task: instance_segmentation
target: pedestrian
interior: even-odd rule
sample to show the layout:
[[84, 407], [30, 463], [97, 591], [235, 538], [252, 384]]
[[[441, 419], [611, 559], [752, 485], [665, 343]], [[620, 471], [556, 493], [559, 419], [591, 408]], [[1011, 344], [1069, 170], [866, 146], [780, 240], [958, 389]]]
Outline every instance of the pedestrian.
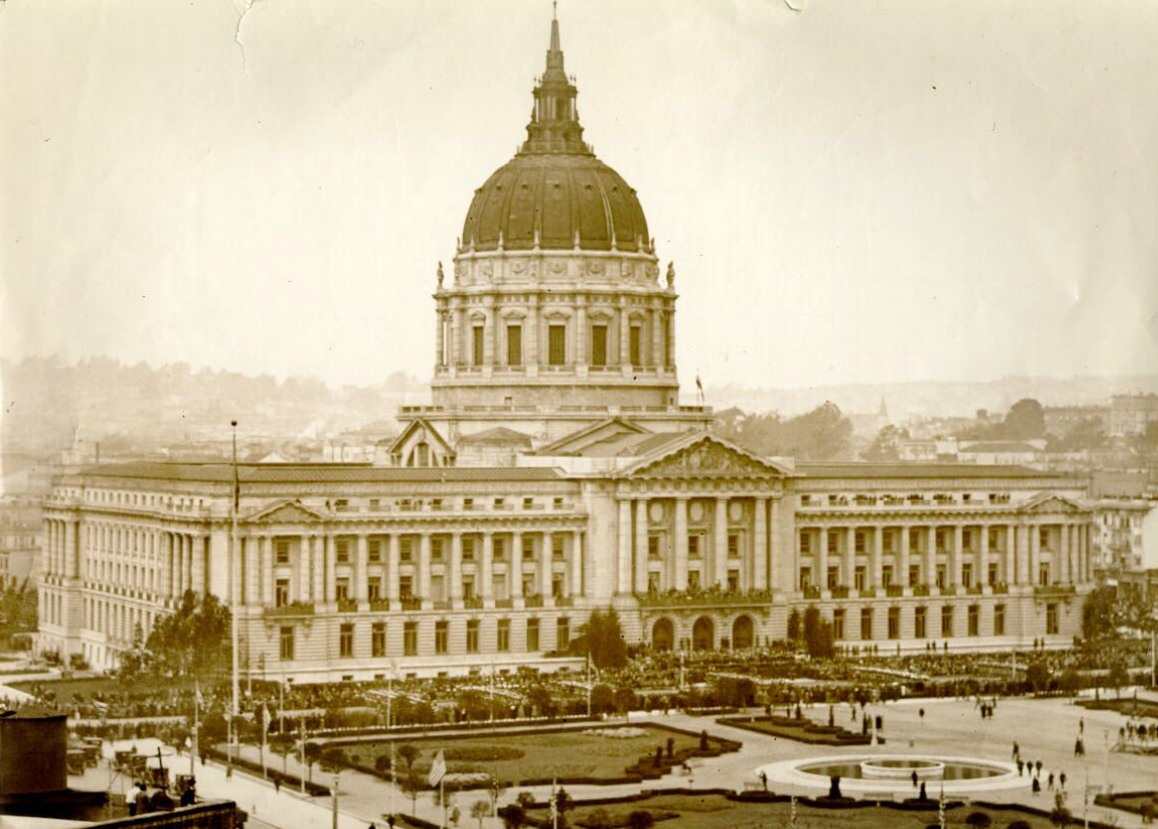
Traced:
[[281, 776], [278, 774], [273, 774], [273, 782], [275, 790], [275, 793], [280, 793], [281, 780]]
[[1040, 778], [1041, 772], [1043, 767], [1043, 763], [1041, 760], [1035, 761], [1036, 776]]
[[1040, 793], [1040, 782], [1038, 778], [1034, 777], [1031, 781], [1031, 791], [1034, 796]]
[[1084, 718], [1080, 718], [1079, 721], [1079, 734], [1084, 734]]
[[911, 774], [911, 778], [914, 789], [918, 787], [918, 775], [915, 770]]
[[226, 774], [225, 774], [227, 781], [232, 779], [233, 770], [232, 765], [227, 765], [226, 770]]
[[1047, 791], [1054, 791], [1054, 772], [1049, 772], [1047, 780]]
[[1080, 737], [1075, 741], [1074, 756], [1078, 757], [1082, 756], [1083, 752], [1083, 743]]
[[1020, 757], [1016, 758], [1016, 763], [1019, 777], [1021, 777], [1023, 772], [1023, 768], [1024, 764]]
[[1064, 791], [1067, 777], [1063, 770], [1059, 775], [1059, 789]]
[[1012, 759], [1017, 760], [1020, 754], [1018, 741], [1014, 740], [1012, 748]]

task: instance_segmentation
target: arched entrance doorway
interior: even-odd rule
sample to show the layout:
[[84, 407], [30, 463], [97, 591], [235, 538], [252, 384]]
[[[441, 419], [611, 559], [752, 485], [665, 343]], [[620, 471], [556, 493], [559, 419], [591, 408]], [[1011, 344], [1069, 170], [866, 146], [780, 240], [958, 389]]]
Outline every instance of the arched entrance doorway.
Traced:
[[673, 649], [674, 641], [674, 626], [670, 619], [663, 618], [655, 622], [652, 632], [652, 647], [657, 650], [664, 651], [669, 651]]
[[711, 619], [707, 617], [699, 617], [694, 624], [692, 634], [692, 646], [693, 650], [712, 650], [714, 647], [714, 625]]
[[735, 620], [732, 626], [732, 645], [734, 649], [748, 649], [753, 647], [754, 643], [754, 626], [750, 617], [746, 615], [742, 615]]

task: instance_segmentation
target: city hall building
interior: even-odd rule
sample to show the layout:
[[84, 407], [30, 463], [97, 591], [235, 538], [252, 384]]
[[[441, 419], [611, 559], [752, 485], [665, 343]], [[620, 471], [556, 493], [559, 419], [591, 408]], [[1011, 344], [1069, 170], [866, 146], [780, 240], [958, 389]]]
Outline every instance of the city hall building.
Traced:
[[305, 682], [575, 665], [562, 657], [593, 609], [616, 608], [628, 640], [658, 650], [750, 649], [785, 638], [790, 614], [815, 605], [833, 624], [838, 644], [891, 652], [941, 648], [976, 650], [1070, 642], [1080, 628], [1081, 602], [1091, 585], [1090, 518], [1083, 480], [1003, 465], [812, 463], [761, 456], [712, 434], [709, 407], [680, 405], [676, 365], [676, 273], [660, 264], [637, 193], [585, 144], [576, 106], [577, 89], [565, 74], [557, 21], [553, 21], [545, 71], [537, 82], [526, 142], [473, 194], [450, 274], [438, 267], [435, 290], [436, 351], [431, 405], [402, 408], [403, 432], [370, 464], [136, 463], [100, 466], [60, 477], [45, 509], [40, 648], [108, 669], [186, 590], [210, 591], [234, 606], [244, 674]]

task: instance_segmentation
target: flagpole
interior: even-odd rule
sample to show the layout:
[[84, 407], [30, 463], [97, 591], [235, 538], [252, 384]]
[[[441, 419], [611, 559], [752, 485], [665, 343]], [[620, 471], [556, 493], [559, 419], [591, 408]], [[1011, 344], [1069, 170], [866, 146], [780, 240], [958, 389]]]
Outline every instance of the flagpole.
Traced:
[[231, 775], [233, 766], [235, 745], [239, 743], [236, 720], [239, 715], [239, 639], [238, 598], [239, 590], [238, 557], [239, 553], [238, 518], [240, 488], [237, 461], [237, 420], [231, 420], [233, 489], [231, 501], [231, 528], [229, 553], [231, 629], [231, 704], [229, 760], [228, 764]]

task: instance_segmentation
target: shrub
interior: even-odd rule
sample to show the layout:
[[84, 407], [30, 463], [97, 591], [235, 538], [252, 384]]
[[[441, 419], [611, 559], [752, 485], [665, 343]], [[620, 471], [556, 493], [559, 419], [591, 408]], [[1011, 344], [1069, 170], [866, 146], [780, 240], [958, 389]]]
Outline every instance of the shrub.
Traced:
[[978, 811], [973, 811], [965, 819], [966, 825], [980, 829], [988, 829], [992, 824], [992, 819], [988, 814]]

